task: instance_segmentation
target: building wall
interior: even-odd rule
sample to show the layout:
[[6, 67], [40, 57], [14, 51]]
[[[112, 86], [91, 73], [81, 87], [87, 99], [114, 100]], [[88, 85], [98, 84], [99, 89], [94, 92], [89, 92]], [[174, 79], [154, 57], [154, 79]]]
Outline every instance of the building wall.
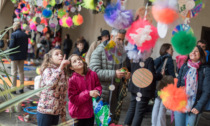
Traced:
[[12, 19], [14, 7], [13, 3], [9, 0], [7, 0], [5, 4], [1, 13], [0, 14], [0, 31], [4, 29], [5, 25], [6, 26], [10, 27], [12, 24]]

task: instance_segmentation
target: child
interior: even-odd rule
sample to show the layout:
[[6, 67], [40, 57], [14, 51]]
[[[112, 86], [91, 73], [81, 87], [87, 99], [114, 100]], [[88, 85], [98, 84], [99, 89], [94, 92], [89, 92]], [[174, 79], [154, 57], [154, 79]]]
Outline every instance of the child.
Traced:
[[70, 74], [71, 78], [69, 78], [68, 96], [69, 100], [69, 113], [71, 117], [76, 119], [79, 121], [74, 125], [79, 126], [93, 126], [94, 124], [94, 115], [93, 110], [92, 97], [96, 97], [100, 96], [102, 89], [100, 82], [96, 73], [87, 68], [87, 64], [78, 56], [79, 55], [73, 54], [68, 59], [70, 63], [68, 67], [70, 70]]
[[84, 52], [85, 54], [84, 47], [84, 41], [82, 40], [78, 40], [77, 43], [77, 47], [73, 54], [77, 54], [78, 56], [82, 56], [83, 54]]
[[58, 42], [56, 42], [55, 48], [60, 49], [61, 49], [60, 43]]
[[61, 116], [62, 123], [63, 122], [65, 122], [66, 113], [65, 110], [65, 99], [67, 91], [67, 78], [64, 71], [65, 67], [69, 64], [69, 60], [65, 60], [65, 55], [63, 58], [62, 51], [59, 49], [52, 49], [47, 53], [45, 54], [43, 64], [42, 62], [41, 69], [41, 80], [40, 87], [50, 87], [48, 88], [43, 90], [41, 93], [37, 109], [37, 118], [38, 126], [46, 126], [57, 125], [59, 120], [59, 116]]

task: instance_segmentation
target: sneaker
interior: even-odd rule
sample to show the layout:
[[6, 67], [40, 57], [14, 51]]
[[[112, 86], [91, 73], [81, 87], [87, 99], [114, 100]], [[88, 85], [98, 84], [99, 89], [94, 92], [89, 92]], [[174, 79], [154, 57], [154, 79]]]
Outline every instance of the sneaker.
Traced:
[[39, 61], [40, 60], [36, 59], [36, 63], [39, 63]]

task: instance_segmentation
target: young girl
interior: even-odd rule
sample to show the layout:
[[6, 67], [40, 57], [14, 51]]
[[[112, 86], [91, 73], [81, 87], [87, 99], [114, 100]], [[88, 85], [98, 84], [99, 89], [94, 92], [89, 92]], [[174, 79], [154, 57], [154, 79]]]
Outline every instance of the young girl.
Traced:
[[87, 68], [87, 64], [78, 56], [79, 55], [73, 54], [68, 59], [70, 63], [68, 67], [70, 70], [70, 74], [68, 91], [69, 105], [69, 113], [71, 117], [76, 119], [79, 121], [74, 125], [79, 126], [93, 126], [94, 124], [94, 117], [92, 101], [92, 97], [96, 97], [100, 96], [102, 89], [100, 82], [96, 73]]
[[57, 125], [59, 120], [59, 114], [63, 123], [65, 120], [66, 115], [65, 108], [65, 99], [67, 91], [67, 78], [64, 71], [65, 66], [69, 65], [69, 60], [65, 60], [65, 55], [63, 58], [62, 51], [59, 49], [52, 49], [47, 53], [45, 54], [43, 64], [42, 62], [41, 71], [41, 80], [40, 87], [49, 87], [41, 92], [37, 110], [37, 118], [38, 126], [46, 126]]

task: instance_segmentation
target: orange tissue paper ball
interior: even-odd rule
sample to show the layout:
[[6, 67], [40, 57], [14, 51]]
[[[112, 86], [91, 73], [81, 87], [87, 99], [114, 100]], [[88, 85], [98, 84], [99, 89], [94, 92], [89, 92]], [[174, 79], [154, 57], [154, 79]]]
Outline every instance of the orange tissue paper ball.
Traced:
[[[173, 84], [169, 84], [160, 91], [159, 90], [158, 94], [162, 100], [163, 103], [165, 107], [173, 111], [177, 111], [184, 112], [186, 111], [187, 99], [187, 95], [184, 88], [183, 87], [177, 88], [176, 83], [175, 85]], [[177, 82], [176, 80], [175, 83]]]
[[162, 8], [158, 6], [153, 6], [152, 8], [152, 12], [154, 19], [158, 22], [165, 24], [170, 24], [172, 23], [179, 17], [177, 12], [175, 10], [168, 8]]

